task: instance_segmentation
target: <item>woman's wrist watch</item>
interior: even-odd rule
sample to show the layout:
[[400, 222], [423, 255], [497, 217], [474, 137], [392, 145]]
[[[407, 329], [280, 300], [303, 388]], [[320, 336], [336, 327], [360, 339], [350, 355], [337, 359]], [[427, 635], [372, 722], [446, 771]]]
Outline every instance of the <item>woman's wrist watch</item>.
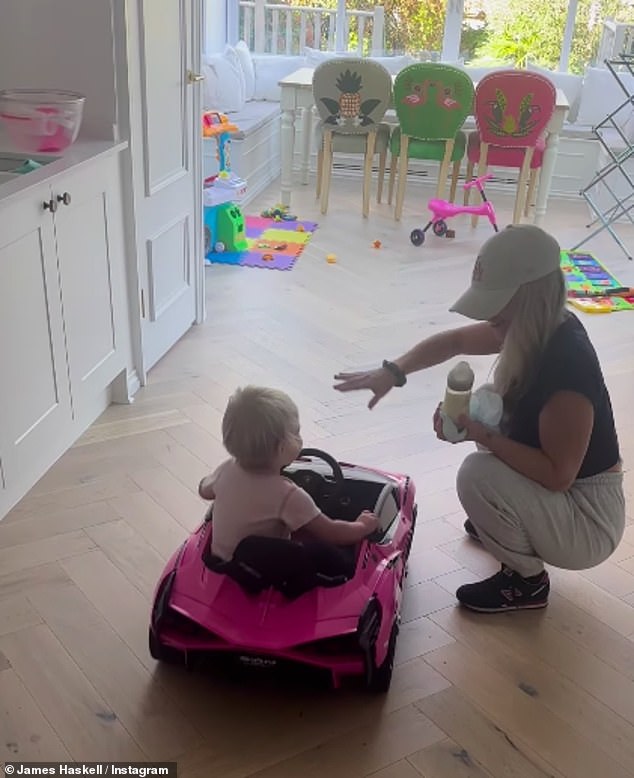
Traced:
[[399, 366], [394, 363], [387, 360], [384, 360], [382, 364], [383, 369], [384, 369], [391, 373], [395, 380], [395, 386], [400, 387], [404, 386], [407, 382], [407, 378], [405, 374]]

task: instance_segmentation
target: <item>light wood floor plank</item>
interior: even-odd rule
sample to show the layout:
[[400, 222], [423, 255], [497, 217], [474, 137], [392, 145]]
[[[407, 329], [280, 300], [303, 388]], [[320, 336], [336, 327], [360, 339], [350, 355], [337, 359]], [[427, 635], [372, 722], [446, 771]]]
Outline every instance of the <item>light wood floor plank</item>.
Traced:
[[[479, 765], [467, 751], [452, 740], [448, 739], [420, 751], [408, 757], [408, 762], [415, 767], [419, 774], [427, 778], [472, 778], [492, 778], [492, 774]], [[500, 771], [499, 775], [504, 775]]]
[[4, 576], [14, 572], [21, 572], [29, 568], [35, 567], [88, 551], [95, 547], [94, 543], [84, 531], [77, 531], [63, 533], [50, 537], [23, 544], [0, 549], [0, 570]]
[[[506, 723], [498, 724], [469, 700], [456, 686], [415, 703], [436, 725], [445, 731], [458, 746], [461, 762], [470, 761], [486, 770], [495, 778], [558, 778], [562, 775], [545, 763], [538, 753], [534, 752], [524, 743], [517, 740], [508, 730]], [[411, 764], [423, 767], [427, 758], [424, 750], [408, 757]], [[452, 772], [446, 772], [447, 778], [456, 774], [460, 767], [455, 765]]]
[[70, 761], [71, 757], [57, 734], [50, 725], [16, 673], [12, 671], [0, 672], [0, 733], [0, 761], [23, 761], [48, 762], [57, 760]]
[[147, 757], [118, 720], [116, 716], [46, 625], [40, 625], [0, 638], [0, 648], [8, 658], [16, 673], [54, 729], [73, 758], [78, 761], [89, 757], [97, 761], [123, 761], [130, 760], [143, 761]]
[[27, 598], [21, 595], [0, 598], [0, 635], [7, 634], [41, 623], [42, 620], [28, 602]]
[[581, 778], [595, 778], [599, 774], [607, 774], [614, 778], [630, 778], [631, 772], [622, 766], [599, 746], [586, 740], [561, 718], [553, 713], [536, 697], [529, 696], [487, 663], [480, 655], [458, 643], [454, 643], [427, 655], [426, 660], [480, 707], [491, 720], [516, 744], [524, 743], [527, 747], [539, 754], [546, 763], [564, 774]]
[[29, 595], [29, 600], [104, 700], [108, 707], [144, 751], [154, 759], [161, 761], [171, 761], [199, 743], [201, 734], [192, 721], [187, 721], [150, 674], [74, 584], [65, 584], [60, 586], [35, 589]]
[[[472, 615], [462, 613], [453, 609], [446, 610], [434, 614], [434, 620], [461, 643], [482, 657], [517, 688], [537, 701], [572, 727], [588, 741], [601, 749], [606, 742], [611, 742], [610, 755], [625, 768], [634, 766], [634, 727], [577, 685], [558, 673], [546, 664], [534, 658], [514, 651], [498, 634], [496, 623], [491, 618], [484, 624]], [[622, 682], [627, 684], [627, 679], [623, 678]]]

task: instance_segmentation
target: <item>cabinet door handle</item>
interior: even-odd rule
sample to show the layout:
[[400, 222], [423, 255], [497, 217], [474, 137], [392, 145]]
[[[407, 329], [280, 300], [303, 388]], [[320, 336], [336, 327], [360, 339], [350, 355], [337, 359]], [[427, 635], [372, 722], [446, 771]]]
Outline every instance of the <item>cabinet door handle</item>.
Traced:
[[43, 206], [44, 210], [49, 210], [53, 213], [55, 213], [56, 212], [58, 207], [57, 202], [53, 199], [51, 199], [51, 200], [43, 202]]
[[205, 76], [200, 74], [195, 73], [189, 70], [187, 74], [187, 79], [190, 84], [201, 82], [205, 80]]
[[62, 203], [67, 206], [70, 205], [71, 201], [71, 197], [69, 193], [64, 191], [63, 195], [57, 195], [57, 201]]

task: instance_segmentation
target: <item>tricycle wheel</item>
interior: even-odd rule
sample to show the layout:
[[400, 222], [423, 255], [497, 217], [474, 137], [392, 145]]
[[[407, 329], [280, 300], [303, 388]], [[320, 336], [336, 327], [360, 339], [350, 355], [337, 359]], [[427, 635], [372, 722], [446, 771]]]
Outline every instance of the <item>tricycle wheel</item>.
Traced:
[[149, 652], [153, 659], [166, 664], [183, 664], [183, 656], [181, 652], [171, 647], [166, 646], [159, 641], [151, 627], [149, 630]]
[[424, 243], [425, 239], [425, 235], [422, 229], [413, 229], [410, 235], [410, 240], [414, 246], [420, 246]]
[[387, 693], [390, 687], [393, 673], [397, 639], [398, 633], [398, 626], [397, 621], [395, 618], [390, 635], [387, 653], [383, 662], [380, 666], [373, 666], [366, 683], [366, 687], [368, 691], [379, 694]]
[[438, 237], [442, 237], [446, 234], [447, 230], [447, 223], [443, 220], [439, 220], [433, 224], [432, 228], [434, 233]]

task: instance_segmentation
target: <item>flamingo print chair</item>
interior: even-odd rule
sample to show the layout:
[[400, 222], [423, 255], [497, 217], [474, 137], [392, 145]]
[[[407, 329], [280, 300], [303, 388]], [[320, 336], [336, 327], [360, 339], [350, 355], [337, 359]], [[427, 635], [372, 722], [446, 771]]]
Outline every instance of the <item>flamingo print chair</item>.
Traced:
[[[519, 223], [523, 211], [526, 216], [534, 196], [538, 172], [541, 168], [545, 149], [546, 129], [556, 107], [556, 89], [550, 80], [538, 73], [516, 70], [506, 70], [488, 74], [477, 85], [475, 96], [475, 115], [477, 130], [469, 135], [467, 151], [467, 178], [473, 177], [474, 166], [478, 164], [478, 175], [484, 175], [488, 165], [495, 167], [516, 168], [520, 171], [514, 208], [513, 223]], [[475, 215], [472, 220], [474, 227], [478, 220]], [[465, 197], [465, 204], [468, 198], [468, 192]]]
[[372, 167], [375, 154], [379, 154], [379, 179], [377, 201], [380, 203], [391, 127], [382, 121], [391, 101], [392, 91], [392, 81], [389, 71], [380, 64], [367, 59], [346, 57], [328, 60], [317, 65], [313, 77], [313, 90], [314, 102], [320, 118], [318, 128], [318, 145], [317, 196], [321, 198], [321, 213], [327, 212], [333, 156], [333, 152], [363, 154], [365, 158], [363, 186], [363, 215], [368, 216]]
[[473, 109], [474, 87], [471, 78], [462, 70], [452, 66], [435, 63], [416, 63], [405, 68], [397, 74], [394, 85], [394, 100], [396, 112], [400, 126], [393, 131], [391, 141], [391, 163], [388, 200], [391, 205], [397, 166], [399, 162], [395, 217], [399, 221], [402, 213], [409, 159], [434, 160], [440, 163], [436, 194], [439, 198], [443, 196], [449, 166], [453, 161], [453, 172], [449, 200], [454, 201], [460, 165], [465, 153], [467, 137], [461, 128]]

